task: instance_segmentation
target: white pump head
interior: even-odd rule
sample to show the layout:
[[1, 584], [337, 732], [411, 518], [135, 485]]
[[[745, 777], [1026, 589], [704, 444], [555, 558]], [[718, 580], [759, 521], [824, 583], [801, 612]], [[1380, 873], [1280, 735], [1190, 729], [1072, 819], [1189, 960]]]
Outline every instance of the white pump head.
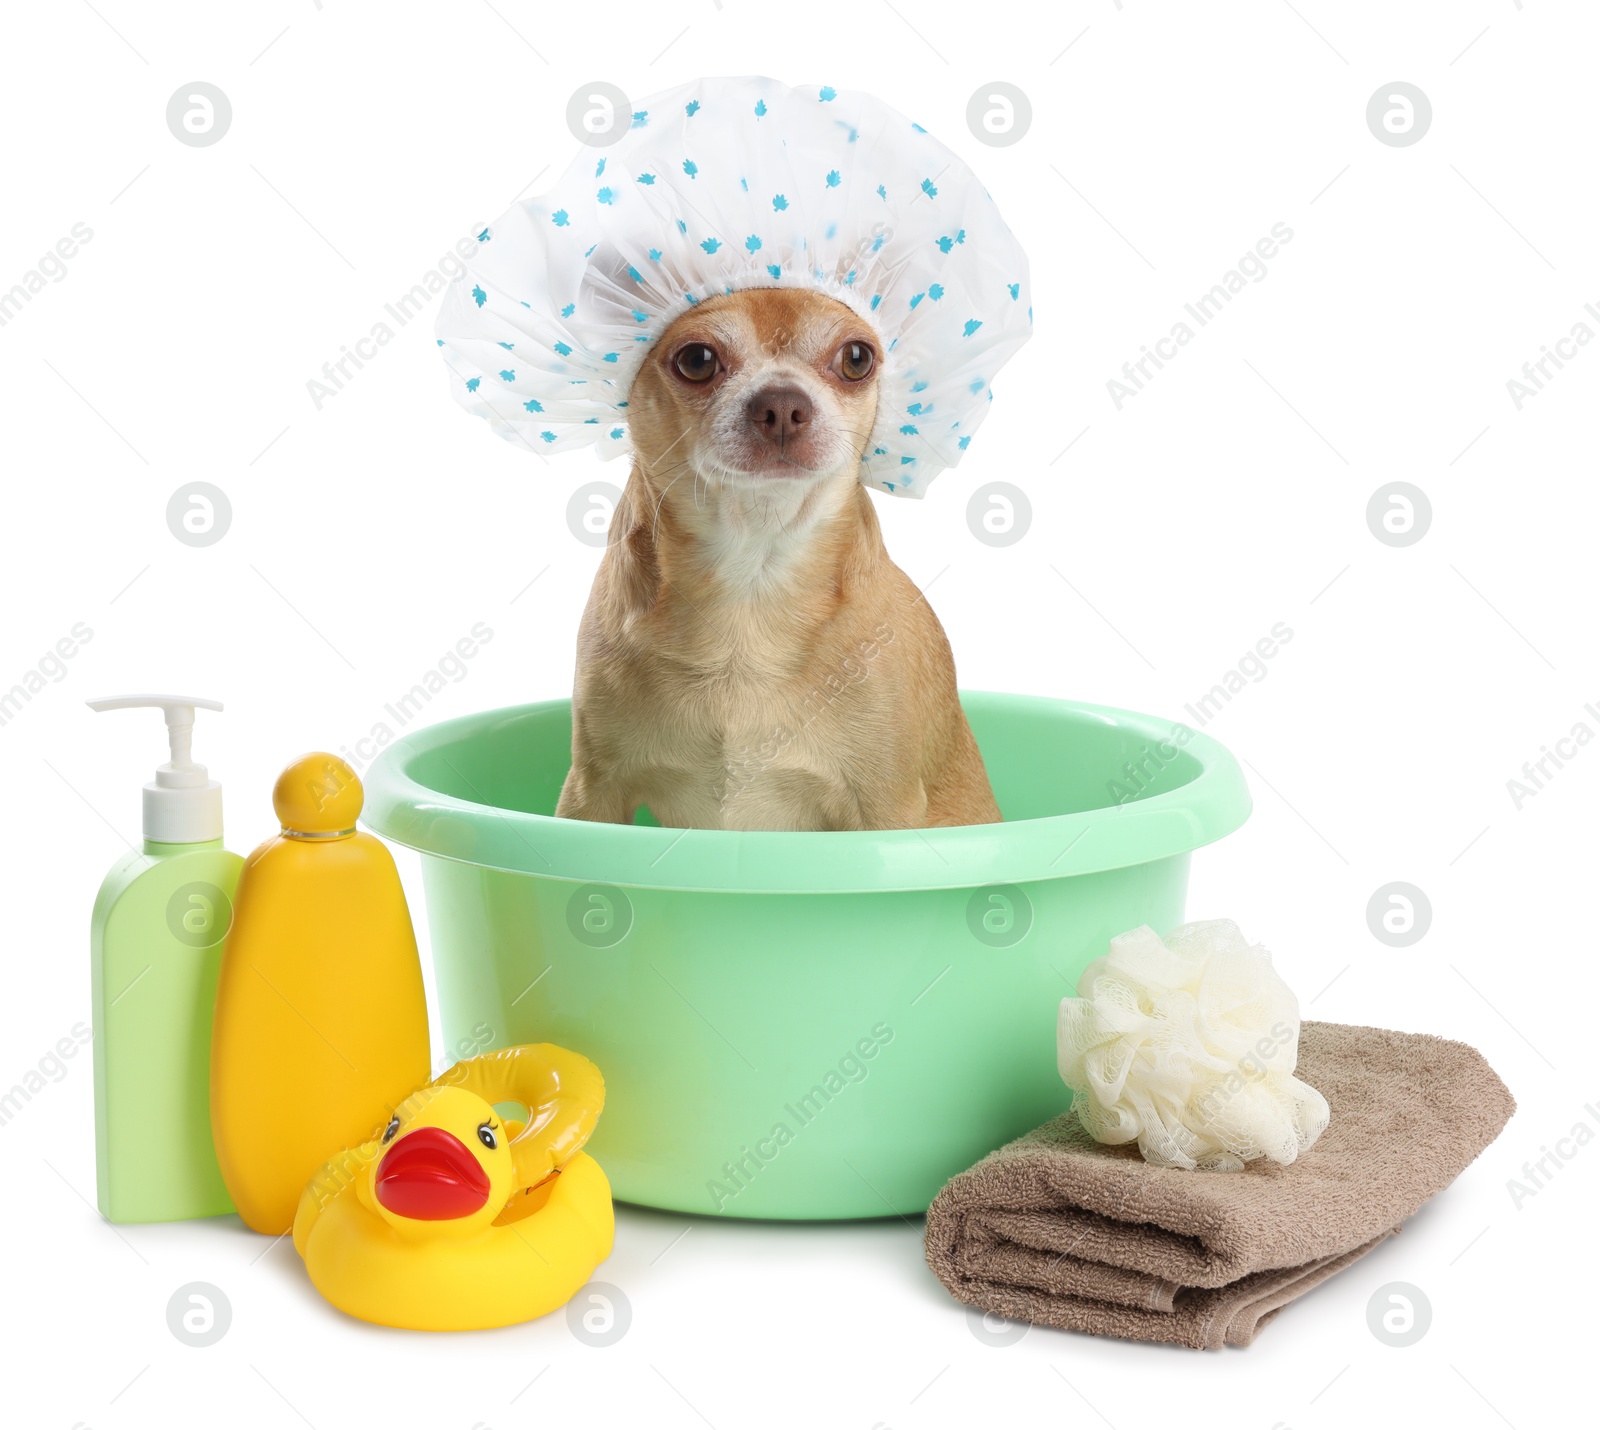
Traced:
[[157, 769], [154, 780], [143, 788], [143, 832], [146, 840], [162, 843], [187, 844], [222, 838], [222, 785], [210, 779], [206, 768], [192, 759], [192, 737], [196, 710], [201, 708], [220, 712], [224, 707], [218, 702], [194, 697], [144, 694], [112, 697], [86, 702], [96, 712], [133, 708], [158, 708], [164, 712], [169, 742], [169, 762]]

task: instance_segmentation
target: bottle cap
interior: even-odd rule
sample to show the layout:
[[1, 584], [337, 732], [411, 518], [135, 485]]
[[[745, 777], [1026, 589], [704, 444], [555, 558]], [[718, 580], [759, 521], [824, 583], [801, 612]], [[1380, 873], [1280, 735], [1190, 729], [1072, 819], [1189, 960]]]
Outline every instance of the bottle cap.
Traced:
[[324, 752], [315, 752], [300, 757], [283, 771], [273, 789], [273, 807], [286, 835], [327, 839], [352, 835], [364, 802], [364, 791], [354, 770], [343, 758]]
[[96, 712], [134, 708], [156, 708], [164, 711], [169, 743], [169, 762], [157, 768], [153, 781], [143, 787], [143, 833], [146, 840], [162, 843], [186, 844], [220, 839], [223, 833], [221, 784], [210, 779], [207, 769], [193, 760], [191, 750], [196, 709], [223, 711], [222, 703], [197, 697], [141, 694], [105, 698], [86, 702]]

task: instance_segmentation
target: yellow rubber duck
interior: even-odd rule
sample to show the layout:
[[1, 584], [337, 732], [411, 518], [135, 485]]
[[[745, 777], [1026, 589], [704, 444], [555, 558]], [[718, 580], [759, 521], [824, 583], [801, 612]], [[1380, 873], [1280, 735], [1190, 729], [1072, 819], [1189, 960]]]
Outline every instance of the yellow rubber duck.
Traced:
[[[341, 1311], [376, 1324], [423, 1330], [480, 1329], [520, 1323], [567, 1303], [613, 1247], [614, 1219], [609, 1183], [600, 1167], [580, 1149], [594, 1129], [604, 1102], [604, 1082], [596, 1066], [576, 1053], [547, 1044], [520, 1046], [461, 1062], [405, 1100], [375, 1139], [332, 1158], [304, 1189], [293, 1224], [293, 1240], [318, 1291]], [[526, 1107], [527, 1122], [504, 1118], [495, 1104]]]

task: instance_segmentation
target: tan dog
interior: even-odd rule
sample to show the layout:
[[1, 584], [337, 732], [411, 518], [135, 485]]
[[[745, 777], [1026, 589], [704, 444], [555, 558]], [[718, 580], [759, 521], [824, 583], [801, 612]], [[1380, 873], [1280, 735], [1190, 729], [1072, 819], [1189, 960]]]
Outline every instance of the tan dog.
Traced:
[[574, 699], [573, 763], [555, 812], [564, 817], [627, 823], [642, 804], [665, 826], [781, 830], [877, 829], [998, 822], [1000, 816], [970, 728], [958, 703], [952, 655], [940, 623], [909, 578], [890, 561], [858, 467], [876, 418], [879, 340], [848, 307], [818, 292], [758, 288], [705, 301], [675, 321], [653, 348], [629, 393], [630, 426], [636, 457], [580, 629]]

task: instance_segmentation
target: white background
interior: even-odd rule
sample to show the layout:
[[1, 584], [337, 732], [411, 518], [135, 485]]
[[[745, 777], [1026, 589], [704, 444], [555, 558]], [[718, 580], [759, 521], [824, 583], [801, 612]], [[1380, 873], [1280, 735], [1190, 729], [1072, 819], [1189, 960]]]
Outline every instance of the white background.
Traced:
[[[563, 116], [579, 83], [604, 78], [637, 99], [698, 74], [757, 72], [878, 92], [977, 167], [1032, 256], [1037, 324], [966, 461], [920, 504], [880, 500], [891, 553], [931, 595], [968, 686], [1084, 698], [1178, 717], [1279, 620], [1294, 638], [1208, 728], [1244, 760], [1258, 806], [1243, 830], [1195, 857], [1190, 914], [1233, 917], [1270, 948], [1311, 1016], [1447, 1034], [1481, 1047], [1521, 1103], [1501, 1140], [1399, 1238], [1280, 1317], [1249, 1351], [1203, 1354], [1033, 1330], [1011, 1347], [986, 1346], [922, 1263], [919, 1225], [756, 1226], [621, 1209], [616, 1252], [601, 1272], [632, 1304], [628, 1334], [605, 1350], [577, 1343], [562, 1316], [487, 1335], [422, 1337], [352, 1323], [320, 1301], [287, 1241], [271, 1248], [233, 1222], [111, 1229], [93, 1211], [92, 1081], [86, 1053], [0, 1131], [7, 1399], [28, 1427], [653, 1424], [926, 1427], [1007, 1421], [1116, 1427], [1555, 1424], [1589, 1378], [1597, 1150], [1585, 1147], [1519, 1209], [1507, 1181], [1594, 1111], [1594, 816], [1600, 749], [1588, 746], [1518, 810], [1506, 782], [1600, 703], [1594, 635], [1595, 400], [1600, 348], [1586, 348], [1518, 411], [1505, 384], [1600, 302], [1593, 90], [1600, 18], [1577, 2], [1090, 4], [685, 0], [567, 4], [146, 6], [68, 2], [7, 10], [2, 290], [81, 221], [94, 237], [0, 333], [5, 485], [0, 686], [10, 687], [79, 620], [94, 638], [0, 734], [7, 982], [0, 1004], [0, 1085], [18, 1079], [89, 1011], [87, 919], [99, 878], [137, 832], [139, 787], [163, 752], [154, 714], [89, 715], [88, 696], [169, 687], [225, 699], [227, 714], [201, 717], [196, 751], [226, 784], [230, 846], [243, 852], [273, 831], [267, 791], [278, 768], [304, 749], [350, 747], [478, 621], [495, 633], [428, 719], [568, 692], [574, 629], [598, 554], [569, 534], [564, 503], [581, 482], [624, 475], [579, 453], [542, 465], [456, 410], [425, 319], [410, 326], [319, 412], [305, 386], [448, 250], [577, 152]], [[1295, 232], [1268, 271], [1119, 412], [1105, 384], [1279, 221]], [[1032, 97], [1033, 129], [1011, 148], [986, 148], [965, 127], [968, 97], [1000, 78]], [[996, 551], [969, 534], [967, 499], [992, 479], [1024, 487], [1035, 518], [1023, 541]], [[185, 148], [165, 125], [168, 96], [198, 78], [230, 96], [233, 127], [213, 148]], [[1369, 95], [1398, 78], [1431, 97], [1433, 126], [1413, 147], [1384, 146], [1364, 122]], [[167, 499], [192, 479], [222, 487], [234, 513], [225, 539], [196, 550], [168, 532]], [[167, 1330], [167, 1298], [191, 1280], [222, 1287], [234, 1313], [226, 1338], [195, 1350]], [[1433, 905], [1426, 937], [1393, 950], [1368, 931], [1367, 900], [1392, 879], [1419, 885]], [[1387, 547], [1367, 527], [1368, 497], [1394, 479], [1426, 491], [1433, 523], [1416, 545]], [[1368, 1297], [1392, 1280], [1419, 1287], [1434, 1308], [1429, 1334], [1397, 1350], [1368, 1331]], [[399, 852], [420, 927], [415, 856]]]

